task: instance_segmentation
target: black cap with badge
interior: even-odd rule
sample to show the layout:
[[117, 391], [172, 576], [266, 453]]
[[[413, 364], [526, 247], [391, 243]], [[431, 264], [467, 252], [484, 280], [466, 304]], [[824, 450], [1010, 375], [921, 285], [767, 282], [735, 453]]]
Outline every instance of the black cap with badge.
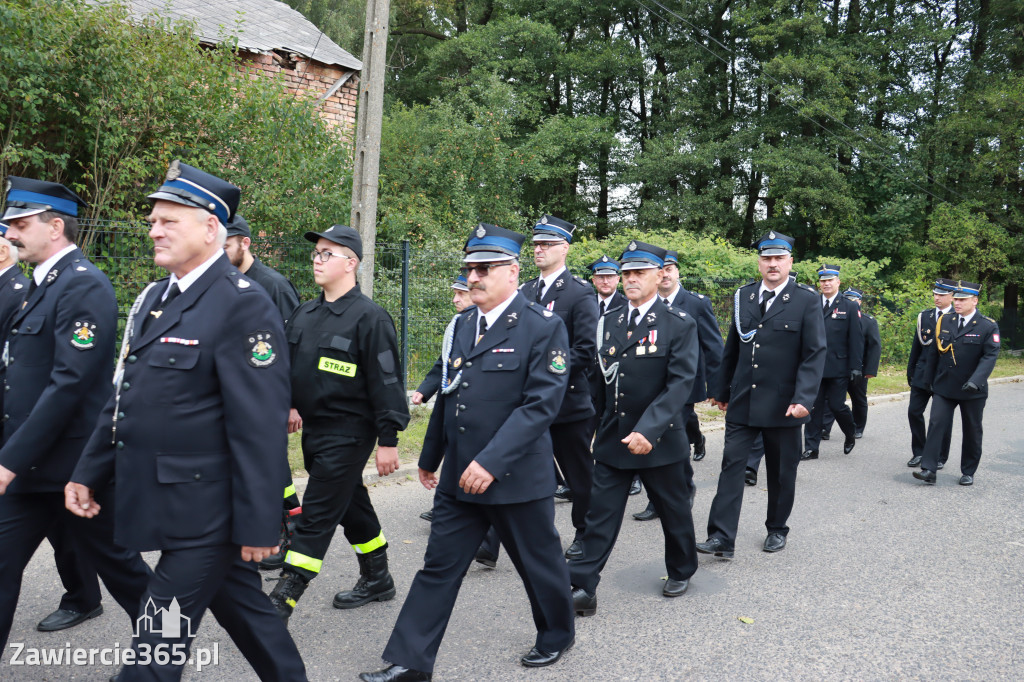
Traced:
[[7, 183], [6, 206], [2, 219], [6, 221], [30, 216], [45, 212], [54, 211], [77, 218], [79, 206], [89, 206], [80, 197], [62, 184], [9, 175]]
[[220, 178], [183, 163], [175, 159], [169, 166], [164, 182], [159, 189], [147, 197], [153, 201], [166, 201], [204, 209], [215, 215], [223, 226], [227, 226], [237, 209], [240, 199], [240, 188]]
[[362, 260], [363, 255], [361, 238], [358, 232], [354, 228], [344, 225], [336, 224], [322, 232], [316, 232], [310, 231], [305, 233], [304, 237], [315, 244], [321, 238], [332, 242], [350, 249], [354, 252], [357, 259]]

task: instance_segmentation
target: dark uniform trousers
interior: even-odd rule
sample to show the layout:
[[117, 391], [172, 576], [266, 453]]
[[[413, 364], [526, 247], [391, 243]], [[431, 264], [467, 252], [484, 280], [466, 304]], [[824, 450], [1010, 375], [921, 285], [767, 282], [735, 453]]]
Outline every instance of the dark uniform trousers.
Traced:
[[796, 473], [799, 466], [801, 426], [773, 428], [754, 427], [726, 421], [723, 466], [718, 485], [718, 490], [709, 513], [708, 530], [709, 537], [719, 537], [730, 548], [734, 546], [745, 484], [744, 477], [757, 437], [762, 435], [768, 494], [767, 515], [765, 525], [769, 533], [788, 535], [789, 529], [786, 523], [794, 505]]
[[818, 451], [824, 422], [824, 414], [826, 406], [833, 415], [841, 430], [848, 437], [853, 437], [855, 430], [854, 418], [851, 410], [845, 403], [848, 386], [848, 377], [834, 377], [832, 378], [823, 378], [813, 408], [810, 421], [805, 430], [804, 445], [806, 449]]
[[[338, 526], [342, 526], [347, 540], [354, 548], [372, 541], [381, 535], [382, 529], [362, 479], [362, 473], [375, 444], [375, 439], [369, 438], [358, 439], [351, 436], [313, 431], [305, 424], [302, 439], [302, 447], [309, 477], [303, 500], [303, 520], [295, 529], [289, 551], [320, 561], [324, 558]], [[319, 567], [305, 567], [296, 559], [296, 563], [287, 562], [286, 567], [310, 581], [319, 573]]]
[[0, 586], [0, 644], [6, 645], [19, 595], [23, 571], [48, 532], [60, 532], [61, 524], [69, 530], [63, 538], [72, 544], [65, 549], [75, 556], [84, 556], [100, 575], [109, 592], [134, 622], [139, 613], [142, 595], [145, 591], [150, 571], [137, 552], [129, 551], [114, 544], [113, 533], [113, 488], [96, 497], [103, 511], [93, 519], [78, 518], [64, 509], [64, 491], [1, 495], [0, 503]]
[[962, 428], [961, 471], [963, 475], [974, 476], [979, 466], [982, 452], [983, 414], [987, 396], [965, 400], [950, 399], [934, 393], [929, 419], [928, 434], [923, 453], [922, 468], [933, 472], [937, 470], [937, 463], [948, 459], [952, 428], [953, 414], [955, 408], [960, 407]]
[[[932, 392], [915, 386], [911, 386], [908, 408], [908, 417], [912, 438], [912, 453], [914, 457], [923, 456], [925, 451], [925, 446], [927, 433], [924, 415], [929, 402], [934, 397]], [[952, 428], [944, 430], [940, 460], [944, 465], [948, 458], [950, 447]]]
[[695, 411], [695, 403], [686, 403], [684, 407], [683, 417], [685, 421], [685, 428], [688, 441], [692, 444], [698, 444], [702, 435], [700, 428], [700, 423]]
[[493, 527], [521, 578], [525, 587], [538, 633], [535, 646], [542, 651], [562, 650], [572, 642], [574, 635], [573, 612], [566, 608], [566, 596], [571, 588], [565, 561], [551, 559], [560, 556], [562, 548], [554, 523], [554, 505], [551, 497], [514, 504], [479, 504], [464, 502], [438, 488], [434, 498], [434, 515], [422, 569], [416, 574], [382, 658], [396, 665], [431, 673], [462, 581], [488, 528]]
[[[868, 377], [863, 376], [848, 380], [847, 392], [850, 398], [853, 422], [856, 430], [861, 431], [865, 429], [868, 410], [867, 391]], [[835, 417], [830, 408], [826, 404], [824, 412], [822, 431], [827, 434], [831, 432], [832, 427], [835, 421]]]
[[635, 469], [620, 469], [598, 461], [594, 471], [594, 493], [587, 519], [587, 528], [583, 557], [569, 562], [569, 571], [572, 584], [594, 594], [600, 580], [600, 573], [608, 561], [621, 527], [628, 498], [628, 490], [635, 475], [639, 476], [661, 520], [665, 539], [665, 560], [668, 577], [674, 580], [687, 580], [696, 572], [698, 564], [695, 546], [695, 536], [689, 502], [690, 477], [684, 465], [687, 459], [658, 467]]
[[65, 592], [60, 601], [59, 608], [82, 613], [91, 612], [101, 604], [101, 596], [96, 571], [89, 553], [78, 551], [74, 539], [75, 527], [62, 515], [47, 534], [47, 539], [53, 548], [56, 567]]
[[[118, 676], [118, 682], [130, 682], [146, 680], [175, 681], [181, 678], [184, 660], [172, 652], [189, 651], [204, 612], [208, 608], [264, 682], [306, 680], [305, 670], [298, 651], [284, 624], [263, 592], [256, 563], [241, 560], [239, 545], [218, 544], [210, 546], [163, 551], [143, 601], [142, 612], [153, 615], [154, 628], [139, 627], [138, 637], [132, 638], [135, 652], [157, 652], [156, 646], [171, 652], [172, 660], [170, 664], [125, 665]], [[169, 609], [175, 598], [180, 609], [180, 637], [166, 637], [162, 630], [161, 609]], [[180, 665], [172, 664], [175, 657]]]

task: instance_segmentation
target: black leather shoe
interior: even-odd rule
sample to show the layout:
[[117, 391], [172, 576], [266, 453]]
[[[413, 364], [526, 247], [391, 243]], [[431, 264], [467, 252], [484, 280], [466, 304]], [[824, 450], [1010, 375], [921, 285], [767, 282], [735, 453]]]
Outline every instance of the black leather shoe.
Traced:
[[433, 518], [433, 509], [427, 511], [420, 514], [419, 516], [420, 518], [429, 522], [432, 522]]
[[520, 659], [521, 664], [525, 667], [543, 667], [551, 665], [558, 661], [574, 644], [574, 640], [560, 650], [549, 652], [541, 650], [536, 647], [531, 648], [530, 652]]
[[556, 488], [554, 495], [556, 499], [567, 501], [572, 501], [573, 497], [571, 489], [568, 486], [561, 485]]
[[699, 461], [705, 458], [706, 454], [706, 437], [702, 434], [699, 443], [694, 443], [693, 461]]
[[856, 430], [854, 435], [855, 439], [861, 439], [863, 436], [863, 431], [862, 429], [860, 430]]
[[942, 470], [944, 467], [946, 462], [940, 461], [937, 463], [937, 470]]
[[658, 515], [654, 508], [653, 503], [649, 502], [648, 506], [641, 512], [633, 514], [633, 518], [639, 521], [650, 521], [658, 518]]
[[579, 534], [577, 534], [570, 545], [565, 552], [564, 555], [567, 560], [573, 560], [582, 558], [583, 554], [583, 548]]
[[964, 486], [968, 486], [973, 485], [973, 477], [969, 475], [963, 475], [959, 481], [959, 485]]
[[807, 449], [802, 453], [800, 458], [801, 460], [818, 459], [819, 455], [817, 450], [813, 450]]
[[260, 570], [281, 570], [284, 564], [284, 561], [287, 549], [280, 549], [277, 553], [268, 556], [258, 562], [258, 566]]
[[391, 665], [384, 669], [374, 672], [368, 672], [360, 673], [359, 678], [365, 682], [425, 682], [431, 680], [431, 673], [427, 673], [410, 669], [395, 665]]
[[853, 436], [847, 436], [844, 442], [843, 450], [844, 454], [849, 454], [854, 448], [856, 444], [856, 438]]
[[481, 548], [477, 550], [474, 558], [476, 562], [490, 568], [495, 568], [498, 557], [484, 549]]
[[925, 469], [920, 469], [922, 470], [913, 472], [913, 476], [917, 479], [929, 484], [935, 484], [936, 480], [936, 473]]
[[768, 534], [763, 546], [763, 551], [765, 552], [772, 553], [780, 551], [786, 547], [786, 537], [780, 533], [773, 532]]
[[668, 578], [663, 588], [663, 596], [671, 598], [681, 596], [687, 591], [689, 580], [675, 580]]
[[642, 485], [639, 479], [634, 479], [631, 484], [629, 491], [629, 495], [631, 496], [639, 494], [642, 490]]
[[93, 618], [97, 617], [103, 613], [103, 607], [100, 605], [93, 610], [82, 612], [66, 609], [57, 609], [42, 620], [37, 625], [37, 630], [41, 632], [52, 632], [67, 629], [73, 627]]
[[820, 438], [822, 441], [826, 441], [830, 440], [830, 433], [826, 431], [823, 430], [821, 434]]
[[745, 478], [744, 478], [746, 486], [756, 486], [758, 478], [758, 473], [755, 469], [747, 468], [745, 471]]
[[726, 547], [724, 541], [716, 537], [712, 537], [702, 543], [696, 543], [696, 548], [698, 552], [705, 554], [713, 554], [716, 556], [724, 558], [732, 558], [734, 555], [734, 549]]
[[572, 592], [573, 606], [575, 614], [582, 617], [592, 616], [596, 614], [597, 604], [596, 593], [592, 595], [587, 593], [583, 588], [573, 587]]
[[907, 467], [914, 468], [920, 466], [923, 457], [919, 455], [912, 457], [907, 463]]

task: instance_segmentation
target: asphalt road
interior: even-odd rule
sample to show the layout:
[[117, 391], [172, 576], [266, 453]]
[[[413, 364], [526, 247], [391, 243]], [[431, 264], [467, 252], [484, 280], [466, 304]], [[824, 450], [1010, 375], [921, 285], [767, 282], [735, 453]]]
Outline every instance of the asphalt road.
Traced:
[[[517, 660], [530, 649], [535, 635], [523, 587], [505, 556], [494, 571], [474, 564], [467, 575], [437, 661], [437, 680], [813, 680], [830, 679], [1018, 680], [1024, 677], [1024, 383], [993, 385], [985, 416], [985, 451], [974, 487], [958, 487], [959, 427], [954, 431], [953, 456], [933, 488], [912, 479], [904, 400], [872, 406], [865, 435], [851, 455], [842, 455], [840, 438], [822, 444], [821, 459], [801, 465], [788, 548], [773, 556], [762, 552], [766, 488], [747, 488], [734, 560], [702, 556], [688, 593], [677, 600], [661, 597], [663, 538], [659, 523], [627, 519], [598, 591], [598, 615], [577, 620], [577, 644], [561, 662], [547, 669], [522, 669]], [[391, 569], [398, 585], [397, 599], [344, 612], [331, 608], [333, 592], [350, 587], [357, 576], [356, 560], [339, 532], [320, 576], [306, 592], [289, 624], [313, 680], [355, 680], [358, 672], [383, 667], [379, 657], [422, 557], [430, 527], [417, 516], [430, 506], [431, 494], [410, 479], [375, 487], [371, 492], [390, 542]], [[105, 615], [64, 633], [38, 634], [33, 625], [55, 607], [61, 590], [48, 545], [42, 546], [27, 571], [10, 641], [33, 647], [106, 647], [129, 642], [131, 623], [108, 596]], [[257, 678], [210, 616], [202, 623], [195, 647], [219, 647], [219, 663], [200, 672], [187, 670], [185, 680], [245, 680]], [[0, 675], [3, 680], [106, 680], [116, 669], [103, 665], [31, 667], [10, 666], [11, 649], [3, 653]], [[721, 459], [722, 431], [708, 434], [708, 458], [695, 464], [698, 493], [694, 514], [698, 540], [702, 539]], [[556, 503], [556, 520], [566, 545], [572, 537], [568, 503]], [[630, 499], [628, 514], [644, 508], [645, 495]]]

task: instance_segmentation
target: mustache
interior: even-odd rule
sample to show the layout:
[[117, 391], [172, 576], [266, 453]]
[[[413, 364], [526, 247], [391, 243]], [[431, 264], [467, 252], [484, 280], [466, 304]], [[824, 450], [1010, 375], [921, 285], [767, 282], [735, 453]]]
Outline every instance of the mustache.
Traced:
[[479, 283], [470, 283], [469, 285], [469, 289], [472, 290], [477, 289], [482, 291], [486, 291], [486, 286], [482, 283], [477, 282]]
[[18, 248], [23, 248], [24, 244], [19, 240], [9, 240], [11, 244], [12, 245]]

